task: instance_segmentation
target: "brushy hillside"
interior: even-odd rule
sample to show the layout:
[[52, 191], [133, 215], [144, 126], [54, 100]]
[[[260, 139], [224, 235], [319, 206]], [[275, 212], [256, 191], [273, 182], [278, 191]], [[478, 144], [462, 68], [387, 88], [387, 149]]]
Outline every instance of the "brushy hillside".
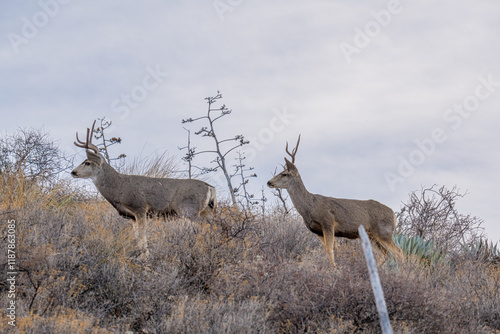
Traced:
[[[7, 220], [14, 219], [16, 223], [16, 248], [18, 272], [16, 279], [16, 329], [10, 326], [5, 311], [0, 315], [0, 333], [305, 333], [380, 333], [377, 312], [359, 241], [338, 242], [336, 252], [337, 270], [332, 270], [318, 239], [306, 229], [299, 217], [274, 213], [267, 216], [245, 216], [227, 209], [213, 220], [188, 221], [184, 219], [152, 220], [147, 228], [151, 257], [145, 264], [136, 257], [136, 246], [130, 221], [121, 218], [109, 204], [99, 199], [82, 198], [71, 192], [67, 185], [59, 184], [48, 189], [19, 177], [2, 175], [0, 217], [2, 224], [2, 255], [7, 251]], [[500, 266], [456, 256], [432, 263], [410, 257], [403, 263], [388, 261], [379, 268], [389, 313], [395, 333], [500, 333]], [[3, 310], [9, 304], [6, 255], [3, 255], [0, 280], [0, 300]]]

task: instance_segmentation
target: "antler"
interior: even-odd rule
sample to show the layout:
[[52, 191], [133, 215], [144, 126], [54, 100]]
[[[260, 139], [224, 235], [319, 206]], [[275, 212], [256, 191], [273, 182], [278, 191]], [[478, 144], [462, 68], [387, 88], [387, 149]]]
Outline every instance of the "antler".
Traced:
[[295, 161], [295, 156], [297, 152], [298, 147], [300, 142], [300, 133], [298, 139], [296, 146], [295, 147], [292, 151], [292, 153], [289, 152], [288, 147], [288, 142], [286, 142], [286, 152], [292, 159], [292, 163], [296, 162]]
[[92, 126], [92, 130], [91, 131], [88, 127], [87, 129], [87, 133], [86, 142], [81, 141], [78, 136], [78, 132], [76, 132], [76, 136], [77, 142], [73, 143], [78, 147], [79, 147], [92, 150], [96, 153], [99, 153], [99, 149], [96, 145], [92, 144], [92, 138], [96, 121], [95, 120]]

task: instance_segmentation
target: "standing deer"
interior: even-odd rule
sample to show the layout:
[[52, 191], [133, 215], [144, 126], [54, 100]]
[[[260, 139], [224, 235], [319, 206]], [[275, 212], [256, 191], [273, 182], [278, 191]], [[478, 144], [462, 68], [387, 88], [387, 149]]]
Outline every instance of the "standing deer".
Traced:
[[71, 172], [72, 176], [76, 178], [91, 178], [101, 195], [124, 217], [133, 219], [134, 230], [140, 246], [147, 256], [149, 254], [146, 235], [144, 229], [147, 217], [152, 215], [169, 216], [176, 215], [192, 218], [209, 216], [216, 208], [216, 193], [214, 187], [202, 181], [193, 179], [154, 178], [144, 176], [120, 174], [108, 164], [100, 153], [98, 147], [91, 143], [95, 124], [95, 120], [91, 129], [87, 128], [87, 137], [85, 142], [81, 141], [76, 133], [76, 146], [86, 149], [87, 159]]
[[286, 143], [286, 152], [292, 158], [292, 162], [285, 158], [286, 166], [285, 170], [268, 181], [267, 185], [272, 188], [282, 188], [287, 190], [296, 209], [303, 218], [304, 222], [308, 229], [319, 237], [329, 258], [331, 264], [335, 267], [334, 254], [334, 236], [352, 239], [359, 238], [358, 227], [363, 225], [371, 240], [375, 243], [385, 256], [390, 252], [399, 257], [403, 257], [402, 251], [394, 242], [392, 238], [395, 229], [396, 219], [394, 212], [388, 207], [374, 200], [337, 199], [308, 192], [295, 165], [295, 157], [300, 141], [300, 135], [296, 145], [291, 154]]

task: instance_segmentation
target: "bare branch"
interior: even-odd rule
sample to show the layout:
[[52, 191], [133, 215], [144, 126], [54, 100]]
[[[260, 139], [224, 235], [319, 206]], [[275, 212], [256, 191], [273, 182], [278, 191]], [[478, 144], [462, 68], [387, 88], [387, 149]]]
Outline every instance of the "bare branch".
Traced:
[[453, 251], [458, 250], [460, 243], [469, 243], [479, 239], [483, 236], [484, 230], [481, 226], [483, 221], [479, 218], [474, 216], [461, 214], [456, 208], [456, 203], [457, 199], [464, 197], [468, 192], [461, 193], [457, 187], [454, 187], [450, 190], [445, 187], [437, 188], [437, 184], [429, 188], [422, 187], [419, 191], [414, 191], [410, 193], [408, 202], [403, 204], [403, 206], [398, 214], [398, 231], [409, 236], [417, 236], [427, 240], [432, 240], [435, 245], [445, 251]]
[[[219, 108], [214, 108], [214, 104], [220, 99], [222, 98], [222, 95], [218, 90], [216, 95], [212, 97], [206, 97], [205, 99], [208, 105], [206, 116], [202, 116], [197, 118], [182, 119], [182, 123], [197, 121], [203, 119], [207, 119], [208, 125], [203, 127], [195, 133], [196, 135], [213, 138], [215, 147], [215, 149], [196, 152], [188, 150], [185, 160], [190, 162], [195, 155], [206, 153], [212, 153], [216, 155], [216, 159], [212, 160], [217, 166], [213, 168], [202, 168], [203, 172], [215, 171], [221, 169], [226, 179], [227, 185], [234, 206], [236, 204], [235, 189], [232, 185], [231, 178], [237, 174], [238, 170], [231, 174], [228, 170], [226, 163], [226, 156], [237, 148], [249, 143], [249, 141], [245, 141], [243, 135], [237, 135], [234, 137], [221, 140], [217, 137], [214, 125], [215, 122], [224, 116], [231, 114], [232, 110], [227, 108], [225, 104], [222, 104]], [[239, 141], [239, 144], [224, 151], [221, 145], [231, 141]]]
[[30, 180], [37, 181], [44, 183], [51, 183], [57, 179], [61, 173], [72, 167], [72, 160], [66, 156], [59, 148], [57, 143], [50, 138], [49, 133], [43, 131], [43, 129], [18, 129], [16, 133], [10, 135], [8, 134], [0, 138], [0, 174], [22, 174]]

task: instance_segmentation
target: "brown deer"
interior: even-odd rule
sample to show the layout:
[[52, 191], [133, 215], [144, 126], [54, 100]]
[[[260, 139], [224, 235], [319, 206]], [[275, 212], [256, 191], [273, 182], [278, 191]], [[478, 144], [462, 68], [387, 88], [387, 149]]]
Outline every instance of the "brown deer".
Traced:
[[76, 178], [91, 178], [101, 195], [124, 217], [133, 219], [134, 230], [140, 246], [148, 255], [147, 240], [144, 230], [146, 218], [153, 215], [165, 216], [184, 216], [189, 218], [206, 217], [210, 216], [216, 209], [216, 193], [214, 187], [202, 181], [193, 179], [154, 178], [144, 176], [120, 174], [107, 163], [105, 159], [99, 152], [99, 148], [92, 143], [92, 137], [94, 132], [95, 120], [91, 129], [87, 128], [87, 137], [85, 142], [81, 141], [76, 133], [76, 146], [86, 149], [87, 159], [71, 172], [72, 176]]
[[374, 200], [339, 199], [310, 193], [305, 187], [298, 170], [294, 164], [296, 155], [300, 140], [299, 136], [296, 146], [290, 154], [286, 143], [286, 152], [292, 158], [291, 162], [285, 157], [286, 166], [285, 170], [268, 181], [267, 185], [272, 188], [278, 188], [287, 189], [295, 208], [303, 218], [304, 222], [308, 229], [319, 237], [329, 258], [331, 264], [335, 267], [334, 254], [334, 236], [352, 239], [359, 238], [358, 227], [363, 225], [371, 240], [375, 243], [385, 256], [390, 252], [401, 259], [403, 255], [401, 250], [394, 242], [392, 238], [395, 229], [396, 219], [394, 212], [388, 207]]

